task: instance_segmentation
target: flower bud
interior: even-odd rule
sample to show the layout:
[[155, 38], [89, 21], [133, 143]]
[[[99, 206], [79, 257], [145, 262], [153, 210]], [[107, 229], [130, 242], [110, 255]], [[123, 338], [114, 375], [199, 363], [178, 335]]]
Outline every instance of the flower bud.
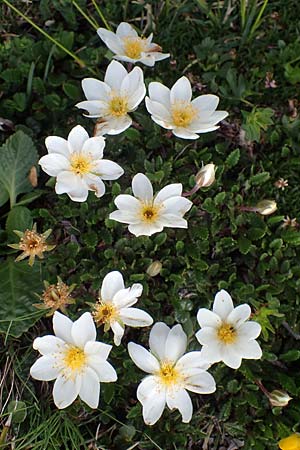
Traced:
[[287, 392], [280, 390], [273, 390], [273, 391], [269, 393], [269, 400], [272, 406], [277, 407], [282, 407], [287, 406], [292, 397], [289, 396]]
[[269, 215], [273, 213], [277, 210], [277, 205], [275, 201], [273, 200], [262, 200], [256, 205], [255, 209], [259, 214], [264, 215]]
[[202, 167], [198, 173], [196, 174], [195, 179], [196, 183], [199, 188], [206, 187], [210, 186], [215, 180], [215, 164], [214, 166], [213, 162]]
[[282, 450], [299, 450], [300, 446], [300, 435], [299, 433], [295, 433], [279, 441], [279, 448]]
[[160, 261], [156, 260], [157, 261], [152, 262], [147, 269], [146, 273], [150, 276], [153, 277], [157, 276], [160, 272], [162, 267], [162, 265]]

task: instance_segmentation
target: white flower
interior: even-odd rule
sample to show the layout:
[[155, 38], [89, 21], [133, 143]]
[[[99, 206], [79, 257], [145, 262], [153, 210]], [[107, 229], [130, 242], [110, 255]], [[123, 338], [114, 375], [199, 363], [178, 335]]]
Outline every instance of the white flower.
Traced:
[[196, 183], [198, 188], [208, 187], [215, 182], [215, 172], [216, 171], [215, 166], [212, 162], [202, 167], [195, 177]]
[[133, 63], [140, 62], [150, 67], [154, 66], [155, 62], [168, 58], [171, 55], [161, 53], [162, 49], [159, 45], [151, 42], [152, 41], [153, 33], [147, 38], [140, 38], [137, 33], [131, 25], [125, 22], [119, 24], [115, 34], [114, 33], [103, 28], [99, 28], [97, 31], [98, 35], [110, 50], [115, 53], [114, 58], [118, 60], [125, 61]]
[[143, 347], [132, 342], [128, 344], [128, 350], [131, 358], [138, 367], [145, 372], [151, 374], [143, 379], [137, 390], [137, 397], [143, 407], [143, 417], [146, 424], [152, 425], [158, 421], [162, 414], [166, 404], [171, 410], [176, 409], [181, 413], [183, 422], [187, 423], [191, 420], [193, 411], [193, 406], [189, 395], [186, 390], [201, 394], [208, 394], [214, 392], [216, 388], [214, 378], [205, 370], [210, 366], [201, 357], [199, 351], [193, 351], [185, 354], [187, 343], [187, 337], [180, 324], [170, 328], [165, 323], [159, 322], [154, 325], [150, 333], [149, 344], [151, 353]]
[[137, 173], [132, 180], [132, 189], [134, 196], [122, 194], [117, 196], [114, 201], [118, 209], [110, 214], [109, 218], [119, 222], [129, 224], [128, 230], [136, 236], [146, 235], [150, 236], [155, 233], [162, 231], [164, 227], [187, 228], [187, 222], [182, 216], [193, 206], [191, 201], [181, 196], [182, 192], [182, 184], [179, 183], [167, 185], [162, 189], [153, 198], [153, 189], [150, 181], [143, 173]]
[[74, 201], [83, 202], [87, 199], [89, 190], [94, 191], [97, 197], [103, 196], [105, 192], [105, 186], [102, 180], [116, 180], [124, 173], [123, 169], [117, 164], [109, 160], [103, 159], [103, 150], [105, 146], [105, 140], [101, 136], [89, 138], [88, 134], [82, 126], [77, 125], [70, 132], [67, 140], [57, 136], [50, 136], [46, 138], [45, 143], [49, 154], [42, 157], [39, 162], [44, 172], [51, 176], [56, 177], [56, 183], [55, 190], [57, 194], [67, 193], [70, 198]]
[[246, 321], [249, 319], [251, 312], [249, 305], [245, 304], [240, 305], [234, 308], [231, 296], [225, 290], [221, 290], [216, 294], [213, 306], [213, 311], [203, 308], [198, 311], [197, 319], [201, 328], [195, 335], [202, 346], [201, 354], [204, 359], [212, 363], [222, 361], [228, 366], [234, 369], [240, 368], [242, 358], [249, 359], [260, 359], [262, 355], [261, 348], [255, 339], [258, 337], [261, 331], [261, 327], [257, 322], [251, 321]]
[[144, 98], [146, 91], [144, 83], [143, 71], [139, 67], [135, 67], [129, 74], [120, 62], [113, 61], [108, 65], [105, 76], [104, 82], [91, 78], [85, 78], [82, 82], [82, 87], [87, 100], [79, 103], [74, 106], [84, 109], [89, 112], [87, 117], [100, 119], [97, 121], [96, 130], [97, 135], [104, 134], [116, 135], [124, 131], [132, 124], [132, 120], [128, 113], [134, 111]]
[[97, 408], [99, 403], [100, 387], [100, 382], [112, 382], [117, 380], [117, 375], [114, 368], [106, 361], [112, 346], [96, 341], [96, 329], [91, 314], [87, 312], [74, 322], [64, 315], [56, 311], [53, 317], [53, 327], [55, 335], [48, 335], [36, 338], [33, 343], [33, 348], [39, 351], [43, 356], [36, 361], [30, 369], [30, 373], [33, 378], [43, 381], [50, 381], [56, 379], [53, 389], [53, 396], [55, 405], [60, 409], [65, 408], [74, 402], [78, 395], [90, 408]]
[[111, 328], [114, 334], [114, 342], [116, 346], [120, 345], [124, 332], [124, 325], [132, 327], [142, 327], [152, 325], [153, 321], [152, 317], [147, 313], [139, 309], [130, 307], [137, 302], [143, 291], [143, 286], [138, 283], [129, 288], [125, 288], [124, 281], [121, 273], [117, 271], [114, 271], [107, 274], [103, 280], [101, 290], [99, 301], [94, 307], [93, 316], [96, 323], [100, 325], [103, 323], [105, 332]]
[[215, 111], [219, 102], [219, 98], [215, 95], [202, 95], [192, 100], [192, 90], [190, 82], [184, 75], [174, 84], [171, 90], [159, 82], [151, 82], [149, 85], [149, 97], [146, 97], [146, 106], [148, 111], [151, 115], [152, 120], [164, 128], [172, 130], [173, 134], [184, 139], [196, 139], [200, 137], [197, 133], [204, 133], [216, 130], [219, 127], [215, 125], [229, 115], [226, 111]]

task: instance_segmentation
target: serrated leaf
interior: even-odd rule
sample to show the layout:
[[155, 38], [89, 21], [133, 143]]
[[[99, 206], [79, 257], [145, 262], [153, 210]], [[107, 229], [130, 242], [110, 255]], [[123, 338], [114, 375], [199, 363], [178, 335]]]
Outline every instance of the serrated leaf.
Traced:
[[8, 258], [5, 262], [1, 264], [0, 271], [0, 283], [1, 287], [0, 296], [0, 333], [4, 333], [16, 337], [18, 337], [27, 330], [37, 321], [42, 313], [38, 311], [31, 305], [37, 301], [34, 293], [38, 293], [42, 291], [43, 287], [39, 265], [37, 264], [31, 268], [25, 260], [16, 264], [12, 258]]
[[8, 139], [0, 148], [0, 179], [3, 187], [9, 196], [11, 208], [15, 205], [17, 196], [22, 193], [28, 192], [32, 190], [32, 186], [28, 178], [29, 170], [37, 163], [38, 155], [35, 146], [31, 138], [22, 131], [18, 131]]
[[225, 164], [226, 165], [230, 168], [234, 167], [238, 162], [240, 158], [240, 150], [237, 148], [230, 153], [226, 159]]
[[252, 185], [259, 185], [263, 183], [264, 183], [269, 180], [270, 176], [269, 172], [262, 172], [257, 174], [256, 174], [251, 177], [249, 181]]
[[291, 231], [287, 231], [283, 233], [282, 232], [282, 237], [285, 242], [296, 246], [300, 245], [300, 234], [299, 232]]
[[6, 222], [6, 229], [8, 232], [12, 234], [13, 230], [24, 231], [27, 229], [31, 229], [33, 224], [32, 216], [30, 210], [27, 208], [23, 206], [14, 206], [16, 207], [12, 208], [8, 215]]

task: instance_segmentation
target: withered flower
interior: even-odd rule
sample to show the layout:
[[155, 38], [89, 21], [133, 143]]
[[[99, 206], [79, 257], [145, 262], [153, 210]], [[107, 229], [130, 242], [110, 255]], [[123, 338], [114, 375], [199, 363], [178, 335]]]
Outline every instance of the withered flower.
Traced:
[[50, 285], [46, 280], [44, 283], [45, 289], [40, 297], [42, 303], [32, 305], [39, 309], [50, 309], [45, 316], [52, 316], [56, 310], [59, 310], [66, 314], [66, 307], [71, 304], [75, 304], [75, 299], [70, 296], [75, 287], [75, 283], [69, 286], [62, 281], [60, 277], [57, 277], [57, 283]]

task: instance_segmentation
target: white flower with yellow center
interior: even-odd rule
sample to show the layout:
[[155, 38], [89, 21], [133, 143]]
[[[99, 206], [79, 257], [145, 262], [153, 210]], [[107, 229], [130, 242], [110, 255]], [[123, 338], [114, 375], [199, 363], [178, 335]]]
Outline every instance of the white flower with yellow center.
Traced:
[[74, 105], [85, 110], [88, 112], [87, 118], [98, 118], [96, 129], [96, 135], [102, 135], [106, 134], [115, 135], [120, 133], [128, 128], [132, 124], [132, 120], [128, 113], [134, 111], [144, 98], [146, 91], [144, 83], [143, 71], [139, 67], [135, 67], [132, 71], [128, 73], [122, 64], [116, 61], [112, 61], [108, 66], [105, 75], [104, 82], [98, 80], [93, 78], [85, 78], [82, 82], [82, 87], [87, 100]]
[[248, 304], [243, 304], [234, 308], [231, 296], [224, 289], [216, 294], [213, 306], [213, 311], [203, 308], [198, 311], [197, 319], [201, 328], [196, 334], [196, 337], [202, 346], [201, 354], [203, 358], [211, 363], [223, 361], [228, 366], [234, 369], [240, 368], [242, 358], [249, 359], [260, 359], [262, 355], [262, 351], [256, 340], [261, 331], [261, 327], [256, 321], [248, 321], [251, 314], [251, 310]]
[[152, 425], [158, 421], [161, 416], [166, 405], [166, 403], [171, 410], [178, 409], [182, 416], [182, 421], [186, 423], [191, 420], [193, 411], [192, 401], [186, 390], [200, 394], [209, 394], [215, 392], [216, 388], [214, 378], [205, 370], [210, 366], [201, 358], [199, 350], [185, 353], [187, 345], [187, 337], [180, 324], [170, 328], [165, 323], [159, 322], [154, 325], [150, 333], [149, 342], [150, 352], [143, 347], [131, 342], [128, 345], [128, 350], [131, 358], [136, 365], [142, 370], [150, 375], [144, 378], [138, 387], [137, 392], [137, 397], [143, 407], [143, 417], [146, 424]]
[[117, 375], [114, 368], [106, 361], [111, 350], [112, 346], [96, 341], [96, 329], [92, 317], [90, 313], [85, 313], [77, 320], [73, 322], [67, 317], [56, 311], [53, 317], [53, 327], [55, 335], [48, 335], [36, 338], [33, 343], [33, 348], [39, 351], [42, 357], [37, 360], [30, 369], [30, 373], [33, 378], [43, 381], [50, 381], [56, 379], [53, 390], [53, 396], [55, 405], [60, 409], [65, 408], [74, 402], [78, 395], [90, 408], [97, 408], [99, 403], [100, 387], [100, 382], [113, 382], [117, 380]]
[[193, 206], [191, 201], [181, 196], [182, 192], [182, 184], [171, 184], [166, 186], [153, 197], [153, 189], [150, 181], [143, 173], [137, 173], [132, 180], [132, 189], [134, 196], [124, 194], [118, 195], [114, 201], [118, 209], [110, 214], [109, 218], [119, 222], [129, 224], [128, 230], [136, 236], [146, 235], [150, 236], [155, 233], [162, 231], [164, 227], [184, 228], [188, 227], [187, 222], [182, 216]]
[[125, 288], [123, 277], [119, 271], [114, 271], [107, 274], [103, 280], [99, 300], [94, 307], [93, 316], [97, 325], [104, 325], [104, 331], [112, 329], [114, 334], [114, 342], [116, 346], [120, 345], [124, 332], [124, 325], [132, 327], [143, 327], [152, 325], [153, 319], [149, 314], [142, 310], [131, 307], [137, 302], [143, 291], [143, 286], [138, 283], [129, 288]]
[[121, 22], [117, 28], [116, 33], [114, 33], [103, 28], [99, 28], [97, 31], [98, 35], [110, 50], [115, 53], [114, 58], [118, 60], [134, 63], [139, 62], [151, 67], [154, 66], [155, 62], [168, 58], [171, 54], [163, 54], [160, 46], [152, 42], [153, 33], [147, 38], [140, 38], [137, 33], [131, 25], [125, 22]]
[[204, 133], [213, 131], [219, 128], [216, 124], [229, 115], [226, 111], [216, 111], [220, 99], [215, 95], [202, 95], [192, 100], [192, 90], [190, 82], [184, 75], [175, 83], [171, 89], [158, 82], [151, 82], [149, 85], [149, 97], [146, 97], [146, 107], [153, 121], [164, 128], [171, 130], [175, 136], [186, 139], [195, 139], [199, 138], [198, 133]]
[[101, 136], [89, 138], [88, 134], [82, 126], [78, 125], [70, 131], [67, 140], [57, 136], [50, 136], [46, 138], [45, 143], [49, 154], [42, 157], [39, 162], [44, 172], [51, 176], [56, 177], [56, 183], [55, 190], [57, 194], [61, 194], [66, 193], [73, 201], [82, 202], [86, 201], [88, 195], [88, 191], [94, 191], [97, 197], [103, 196], [105, 192], [105, 186], [102, 180], [115, 180], [122, 176], [124, 172], [122, 168], [117, 164], [109, 160], [103, 159], [103, 152], [105, 145], [105, 139]]

